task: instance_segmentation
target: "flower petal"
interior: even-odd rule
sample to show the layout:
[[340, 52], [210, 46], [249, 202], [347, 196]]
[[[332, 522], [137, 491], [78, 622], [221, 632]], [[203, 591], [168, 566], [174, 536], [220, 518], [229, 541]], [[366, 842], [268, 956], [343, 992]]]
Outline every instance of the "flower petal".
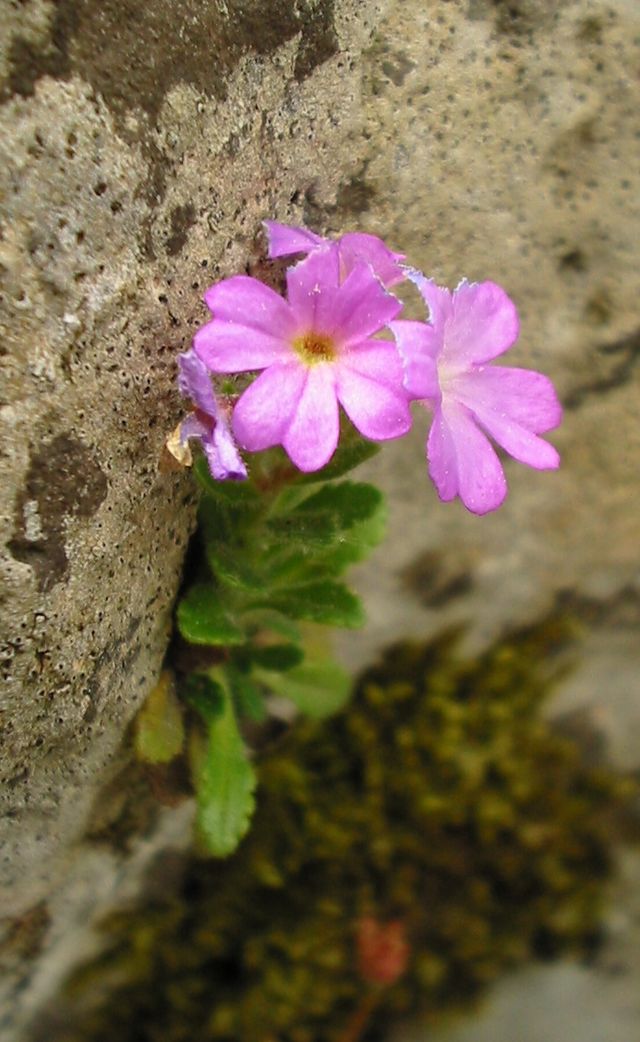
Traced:
[[193, 342], [196, 354], [213, 373], [232, 373], [264, 368], [278, 362], [287, 362], [293, 357], [293, 349], [289, 343], [265, 332], [239, 324], [214, 319], [196, 332]]
[[537, 469], [556, 469], [559, 465], [559, 455], [553, 446], [536, 436], [536, 427], [542, 432], [551, 429], [560, 421], [561, 411], [551, 382], [541, 374], [525, 370], [484, 367], [457, 376], [450, 390], [457, 400], [467, 407], [486, 431], [515, 459]]
[[488, 439], [477, 427], [466, 409], [454, 402], [444, 402], [436, 408], [427, 443], [427, 454], [429, 466], [429, 474], [442, 500], [448, 501], [459, 495], [466, 508], [475, 514], [483, 514], [499, 507], [506, 496], [507, 488], [503, 470], [498, 458]]
[[559, 454], [553, 446], [511, 419], [508, 415], [499, 413], [476, 403], [472, 411], [477, 421], [498, 444], [515, 459], [536, 469], [557, 469], [560, 462]]
[[480, 364], [501, 355], [513, 345], [519, 335], [519, 321], [516, 307], [503, 289], [493, 282], [471, 283], [463, 281], [453, 293], [453, 312], [446, 325], [442, 358], [449, 363], [462, 368], [473, 363]]
[[180, 393], [185, 397], [189, 397], [201, 411], [213, 417], [218, 417], [218, 406], [212, 386], [210, 372], [192, 348], [178, 356], [178, 382]]
[[391, 323], [389, 327], [394, 335], [404, 366], [404, 385], [411, 398], [440, 400], [440, 388], [437, 369], [437, 357], [441, 349], [443, 328], [422, 322], [406, 320], [398, 320]]
[[344, 234], [338, 241], [339, 252], [343, 277], [349, 274], [358, 262], [365, 262], [369, 264], [377, 278], [387, 287], [397, 284], [405, 279], [405, 273], [399, 262], [403, 261], [405, 254], [393, 253], [379, 237], [370, 234], [357, 232]]
[[456, 395], [470, 408], [475, 411], [476, 404], [508, 417], [529, 431], [539, 434], [552, 430], [560, 424], [562, 417], [562, 409], [551, 381], [544, 375], [533, 370], [495, 366], [473, 367], [467, 372], [456, 376], [453, 386]]
[[[219, 409], [218, 418], [209, 420], [192, 413], [184, 419], [178, 428], [180, 444], [184, 446], [192, 437], [200, 440], [208, 461], [210, 472], [216, 480], [241, 480], [247, 477], [246, 467], [238, 451], [225, 418]], [[190, 465], [190, 459], [185, 462]]]
[[257, 451], [282, 443], [283, 436], [293, 417], [305, 384], [307, 369], [295, 362], [288, 364], [277, 364], [272, 366], [254, 380], [237, 402], [233, 414], [233, 431], [240, 445], [248, 450]]
[[220, 421], [215, 425], [212, 438], [203, 438], [203, 446], [213, 477], [219, 480], [242, 480], [247, 478], [247, 471], [228, 426], [225, 421]]
[[350, 357], [349, 362], [336, 366], [336, 385], [338, 398], [355, 427], [365, 436], [373, 440], [389, 440], [407, 433], [411, 426], [411, 415], [406, 394], [399, 383], [396, 388], [369, 376], [352, 367]]
[[339, 258], [337, 245], [328, 245], [313, 251], [306, 259], [287, 270], [287, 283], [288, 297], [295, 319], [297, 332], [306, 332], [312, 330], [319, 333], [330, 334], [334, 324], [333, 316], [335, 300], [339, 285]]
[[315, 233], [301, 226], [288, 226], [275, 221], [266, 220], [262, 222], [268, 234], [268, 257], [272, 259], [297, 253], [307, 253], [318, 246], [320, 246], [326, 241]]
[[225, 279], [209, 288], [205, 294], [204, 298], [215, 319], [260, 331], [278, 339], [288, 339], [293, 335], [295, 328], [292, 312], [286, 301], [271, 288], [258, 280], [248, 276], [241, 275]]
[[429, 322], [441, 330], [445, 323], [451, 316], [453, 311], [452, 292], [447, 288], [438, 286], [434, 280], [426, 278], [423, 274], [415, 269], [406, 268], [406, 277], [415, 284], [428, 307], [429, 315]]
[[392, 294], [387, 293], [379, 281], [373, 274], [368, 264], [358, 262], [340, 287], [333, 304], [331, 333], [340, 344], [347, 345], [360, 342], [380, 330], [399, 314], [402, 309], [402, 303]]
[[332, 366], [328, 364], [319, 364], [308, 369], [304, 388], [300, 397], [292, 420], [283, 438], [283, 445], [295, 465], [303, 472], [310, 472], [318, 470], [328, 462], [336, 448], [339, 435], [339, 412], [334, 383], [334, 376]]
[[403, 391], [403, 367], [400, 355], [394, 342], [387, 340], [364, 340], [359, 343], [351, 344], [343, 350], [337, 363], [338, 367], [344, 366], [380, 383], [386, 384], [398, 391]]
[[212, 423], [206, 422], [194, 413], [190, 413], [178, 426], [180, 444], [184, 445], [190, 438], [196, 438], [204, 441], [210, 434]]

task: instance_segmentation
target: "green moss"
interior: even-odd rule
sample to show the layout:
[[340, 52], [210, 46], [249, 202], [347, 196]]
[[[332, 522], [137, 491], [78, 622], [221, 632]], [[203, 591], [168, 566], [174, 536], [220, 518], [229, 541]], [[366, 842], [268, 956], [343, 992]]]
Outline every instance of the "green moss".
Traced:
[[582, 765], [576, 747], [551, 732], [539, 710], [553, 678], [562, 628], [550, 623], [499, 642], [475, 662], [461, 660], [452, 633], [426, 645], [399, 644], [360, 680], [354, 700], [344, 713], [319, 724], [303, 723], [262, 760], [258, 815], [253, 830], [228, 862], [189, 861], [176, 894], [106, 924], [114, 942], [105, 957], [75, 981], [76, 996], [105, 976], [120, 983], [105, 1005], [86, 1018], [75, 1039], [129, 1042], [338, 1042], [355, 1012], [367, 1002], [368, 986], [359, 978], [354, 943], [356, 923], [364, 916], [405, 921], [411, 954], [408, 972], [380, 996], [367, 1038], [377, 1038], [388, 1016], [418, 1010], [432, 1017], [472, 998], [506, 967], [535, 954], [546, 956], [568, 946], [585, 951], [597, 935], [603, 881], [609, 867], [608, 844], [611, 815], [624, 790], [621, 781]]

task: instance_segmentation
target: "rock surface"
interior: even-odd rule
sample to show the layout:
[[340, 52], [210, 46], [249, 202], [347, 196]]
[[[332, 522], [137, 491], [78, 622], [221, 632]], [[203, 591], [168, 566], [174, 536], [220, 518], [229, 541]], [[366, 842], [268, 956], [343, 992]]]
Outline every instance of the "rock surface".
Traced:
[[[559, 472], [536, 472], [510, 460], [505, 465], [511, 493], [502, 509], [481, 519], [467, 513], [459, 502], [441, 505], [426, 475], [423, 446], [429, 419], [417, 406], [412, 440], [392, 442], [368, 466], [368, 474], [384, 482], [390, 501], [391, 531], [379, 554], [360, 573], [372, 619], [365, 640], [349, 638], [351, 661], [367, 662], [383, 640], [410, 633], [421, 635], [454, 620], [471, 620], [473, 641], [489, 640], [507, 623], [532, 621], [561, 600], [600, 620], [608, 604], [613, 612], [625, 601], [622, 629], [629, 633], [640, 618], [640, 531], [638, 394], [640, 383], [640, 327], [637, 304], [637, 246], [640, 234], [640, 131], [637, 71], [640, 54], [640, 8], [627, 0], [540, 4], [526, 0], [460, 0], [434, 5], [410, 0], [391, 6], [386, 21], [379, 26], [365, 62], [368, 151], [341, 209], [328, 219], [384, 234], [392, 247], [406, 252], [412, 264], [451, 287], [463, 277], [501, 282], [520, 307], [522, 328], [519, 342], [505, 358], [505, 364], [538, 368], [553, 378], [565, 407], [564, 425], [550, 436], [563, 456]], [[422, 315], [417, 295], [407, 297], [416, 317]], [[640, 666], [637, 641], [632, 654]]]
[[96, 0], [8, 0], [0, 45], [2, 362], [2, 589], [0, 634], [2, 665], [2, 817], [0, 821], [4, 1033], [13, 1039], [82, 948], [82, 927], [132, 885], [143, 865], [161, 845], [162, 828], [125, 851], [93, 838], [109, 784], [129, 758], [121, 748], [127, 726], [158, 676], [194, 511], [189, 477], [159, 468], [164, 440], [179, 419], [181, 407], [175, 388], [175, 359], [205, 315], [201, 292], [216, 278], [243, 269], [254, 253], [259, 221], [267, 215], [300, 216], [296, 202], [309, 194], [329, 202], [360, 160], [353, 130], [360, 110], [357, 59], [377, 13], [375, 0], [267, 0], [259, 5], [232, 0], [152, 0], [142, 5]]
[[[370, 618], [365, 634], [340, 643], [345, 659], [357, 666], [369, 661], [381, 643], [411, 634], [422, 636], [452, 622], [468, 625], [468, 645], [481, 646], [506, 625], [526, 623], [562, 605], [586, 622], [586, 637], [575, 668], [549, 710], [595, 735], [607, 760], [625, 771], [640, 768], [640, 551], [640, 326], [638, 310], [638, 243], [640, 239], [640, 7], [632, 0], [560, 2], [464, 0], [435, 4], [406, 0], [392, 6], [377, 31], [365, 65], [369, 149], [348, 196], [348, 222], [385, 235], [393, 248], [406, 250], [412, 263], [451, 287], [462, 277], [500, 281], [517, 302], [522, 316], [522, 334], [507, 363], [542, 369], [556, 382], [565, 406], [564, 424], [550, 436], [563, 455], [559, 473], [538, 473], [508, 461], [509, 499], [497, 513], [476, 519], [458, 503], [440, 505], [426, 475], [423, 444], [428, 418], [418, 414], [411, 444], [393, 443], [368, 465], [368, 476], [384, 485], [390, 504], [390, 534], [380, 550], [358, 573]], [[634, 896], [640, 884], [640, 863], [634, 853], [624, 852], [606, 926], [607, 942], [599, 960], [590, 968], [568, 963], [528, 969], [500, 985], [482, 1013], [442, 1032], [425, 1025], [403, 1026], [393, 1042], [538, 1042], [580, 1037], [639, 1042], [640, 921]]]

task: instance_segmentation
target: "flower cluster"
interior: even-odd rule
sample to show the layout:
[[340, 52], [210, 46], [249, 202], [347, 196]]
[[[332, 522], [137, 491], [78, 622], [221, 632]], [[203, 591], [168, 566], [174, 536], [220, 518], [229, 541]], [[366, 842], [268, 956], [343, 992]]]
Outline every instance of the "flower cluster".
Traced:
[[[468, 510], [480, 515], [499, 507], [507, 494], [505, 475], [490, 438], [514, 458], [537, 469], [555, 469], [559, 462], [557, 451], [539, 436], [558, 426], [562, 411], [550, 380], [538, 372], [489, 365], [515, 343], [520, 329], [516, 307], [502, 288], [493, 282], [461, 283], [452, 293], [403, 263], [404, 255], [392, 252], [377, 236], [351, 232], [332, 242], [308, 230], [266, 221], [270, 258], [298, 257], [286, 273], [286, 298], [253, 277], [241, 275], [222, 280], [204, 294], [213, 318], [195, 334], [193, 350], [180, 357], [180, 388], [195, 401], [195, 412], [180, 426], [178, 440], [183, 446], [190, 437], [200, 438], [215, 479], [244, 478], [247, 471], [236, 447], [253, 452], [281, 445], [300, 471], [316, 472], [330, 460], [338, 444], [340, 406], [363, 437], [380, 442], [406, 435], [411, 425], [410, 403], [417, 400], [433, 415], [426, 446], [429, 474], [442, 501], [460, 498]], [[229, 425], [226, 409], [215, 397], [209, 374], [259, 373], [235, 402]], [[416, 285], [429, 311], [426, 322], [399, 319], [402, 305], [389, 289], [407, 278]]]

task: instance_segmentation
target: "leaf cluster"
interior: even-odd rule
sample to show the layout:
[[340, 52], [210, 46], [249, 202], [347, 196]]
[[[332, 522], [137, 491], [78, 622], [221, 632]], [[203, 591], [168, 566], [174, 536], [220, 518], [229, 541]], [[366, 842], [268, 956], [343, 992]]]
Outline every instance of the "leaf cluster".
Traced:
[[[202, 457], [194, 467], [201, 492], [198, 527], [187, 585], [177, 607], [177, 630], [184, 645], [194, 650], [182, 658], [181, 696], [194, 713], [187, 745], [198, 808], [198, 832], [204, 848], [216, 856], [227, 856], [247, 831], [254, 805], [255, 774], [242, 737], [243, 720], [259, 726], [268, 714], [271, 695], [285, 699], [310, 717], [321, 717], [339, 709], [349, 694], [349, 675], [330, 657], [328, 642], [318, 638], [317, 626], [357, 627], [365, 620], [361, 602], [341, 578], [347, 567], [363, 558], [383, 537], [385, 518], [383, 496], [373, 486], [344, 477], [378, 448], [347, 429], [330, 464], [321, 472], [305, 475], [293, 469], [279, 449], [258, 456], [249, 482], [215, 482]], [[155, 738], [148, 725], [139, 732], [138, 750], [143, 759], [166, 743], [161, 715], [155, 715], [160, 731]]]

